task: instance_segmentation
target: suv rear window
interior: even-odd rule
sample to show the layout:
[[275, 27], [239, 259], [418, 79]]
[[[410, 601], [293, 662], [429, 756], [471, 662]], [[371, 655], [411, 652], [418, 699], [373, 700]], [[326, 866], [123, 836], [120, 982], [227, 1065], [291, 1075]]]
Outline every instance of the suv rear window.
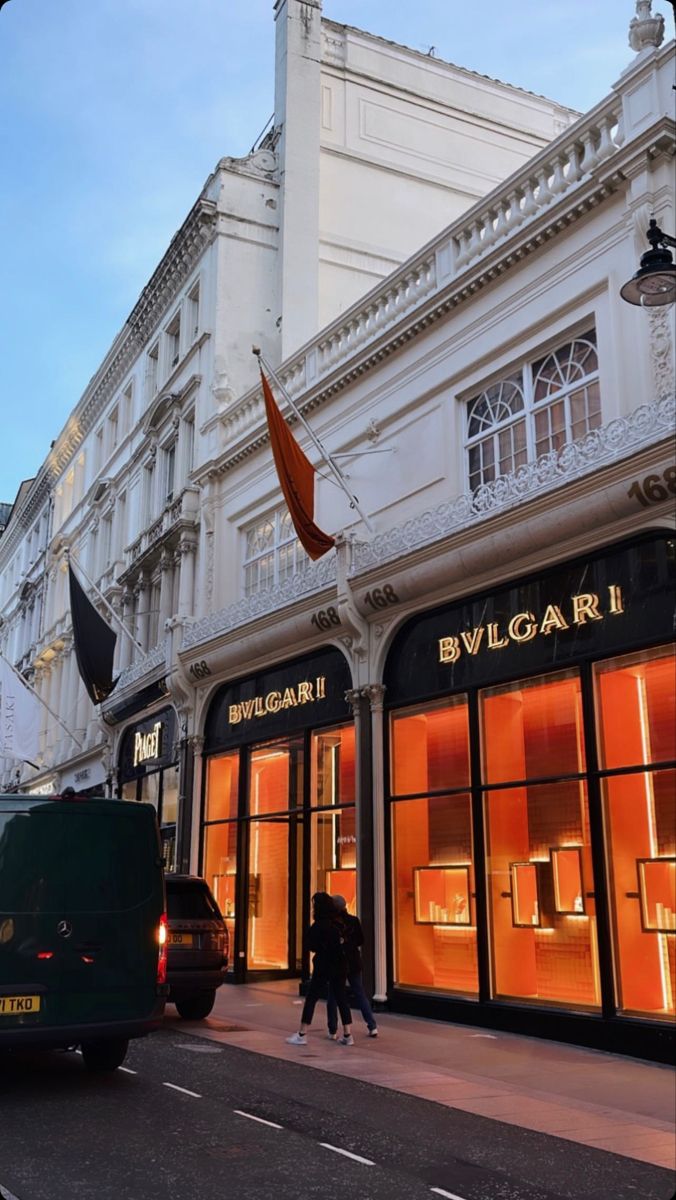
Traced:
[[173, 881], [166, 876], [167, 915], [169, 920], [176, 919], [195, 920], [220, 919], [221, 914], [211, 894], [206, 886], [185, 882]]
[[21, 913], [120, 911], [144, 903], [157, 883], [153, 867], [159, 855], [152, 840], [150, 823], [132, 819], [123, 812], [118, 815], [75, 809], [66, 813], [41, 807], [31, 812], [0, 812], [0, 912]]

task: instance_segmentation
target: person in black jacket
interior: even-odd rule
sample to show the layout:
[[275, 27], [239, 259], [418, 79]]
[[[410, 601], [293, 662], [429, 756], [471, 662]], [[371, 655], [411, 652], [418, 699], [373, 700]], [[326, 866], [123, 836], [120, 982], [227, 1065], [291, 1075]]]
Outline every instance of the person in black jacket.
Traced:
[[[344, 947], [347, 964], [347, 976], [351, 991], [366, 1023], [369, 1037], [378, 1037], [377, 1023], [363, 986], [362, 973], [363, 968], [361, 951], [364, 941], [362, 926], [358, 918], [348, 912], [345, 897], [335, 894], [331, 899], [343, 928]], [[337, 1003], [331, 987], [329, 987], [327, 1006], [328, 1037], [333, 1040], [337, 1040]]]
[[351, 1013], [346, 992], [347, 962], [343, 944], [344, 932], [331, 897], [326, 893], [320, 892], [313, 895], [313, 923], [307, 934], [307, 946], [313, 954], [313, 968], [308, 992], [304, 1004], [298, 1032], [285, 1040], [292, 1045], [306, 1045], [306, 1031], [312, 1021], [317, 1000], [326, 986], [329, 994], [333, 996], [343, 1023], [343, 1035], [339, 1040], [342, 1045], [352, 1045], [351, 1024]]

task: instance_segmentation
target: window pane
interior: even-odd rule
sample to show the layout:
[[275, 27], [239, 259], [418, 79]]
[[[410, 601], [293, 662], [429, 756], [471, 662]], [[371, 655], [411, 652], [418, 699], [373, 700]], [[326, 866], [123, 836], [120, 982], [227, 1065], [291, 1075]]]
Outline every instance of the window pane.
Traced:
[[395, 977], [398, 985], [456, 992], [471, 997], [478, 996], [478, 979], [471, 824], [471, 801], [468, 793], [454, 796], [396, 802], [392, 805]]
[[312, 807], [323, 807], [335, 805], [355, 803], [355, 725], [349, 726], [313, 734], [312, 739], [312, 754], [311, 803]]
[[480, 695], [484, 782], [496, 783], [582, 773], [585, 769], [580, 681], [579, 676], [572, 672], [489, 690]]
[[595, 667], [598, 714], [597, 721], [600, 766], [607, 769], [676, 760], [676, 656], [672, 647], [655, 650], [608, 661]]
[[235, 751], [227, 754], [208, 758], [207, 766], [207, 779], [205, 820], [210, 821], [236, 818], [238, 809], [239, 753]]
[[233, 821], [206, 827], [204, 835], [204, 862], [203, 873], [212, 891], [226, 922], [230, 941], [231, 952], [229, 960], [229, 972], [234, 969], [235, 896], [237, 860], [237, 823]]
[[604, 804], [611, 914], [613, 929], [617, 1003], [622, 1012], [664, 1019], [665, 1015], [673, 1015], [676, 987], [676, 772], [667, 770], [612, 777], [604, 781]]
[[469, 786], [469, 748], [468, 709], [465, 697], [461, 696], [449, 703], [424, 709], [407, 710], [393, 715], [391, 721], [392, 754], [391, 763], [393, 794], [408, 795]]
[[247, 963], [248, 969], [289, 969], [289, 855], [290, 833], [289, 818], [284, 817], [274, 820], [252, 821], [249, 827], [248, 948]]
[[288, 750], [277, 745], [271, 744], [252, 751], [250, 760], [249, 801], [249, 815], [258, 815], [286, 811], [290, 806], [290, 769], [291, 757]]
[[565, 402], [561, 400], [535, 413], [535, 452], [538, 457], [552, 450], [559, 450], [566, 443], [565, 414]]
[[178, 774], [176, 769], [171, 767], [164, 770], [163, 777], [161, 815], [161, 825], [176, 825], [178, 807]]
[[598, 1008], [600, 1000], [595, 908], [586, 787], [582, 782], [557, 783], [492, 791], [485, 798], [492, 979], [493, 994], [577, 1008]]
[[341, 895], [346, 899], [348, 907], [353, 914], [357, 912], [356, 873], [356, 835], [354, 807], [314, 812], [311, 817], [311, 862], [310, 866], [311, 894], [321, 890], [333, 895]]

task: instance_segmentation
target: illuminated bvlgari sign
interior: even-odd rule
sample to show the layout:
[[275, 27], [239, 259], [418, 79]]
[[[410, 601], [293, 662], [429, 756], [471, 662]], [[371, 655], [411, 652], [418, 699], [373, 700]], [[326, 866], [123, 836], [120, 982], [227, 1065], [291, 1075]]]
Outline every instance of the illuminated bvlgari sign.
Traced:
[[512, 642], [517, 644], [529, 642], [538, 636], [547, 636], [555, 632], [564, 632], [572, 627], [578, 627], [593, 621], [603, 621], [609, 616], [615, 616], [625, 612], [621, 588], [617, 585], [609, 585], [607, 599], [603, 601], [599, 595], [592, 592], [573, 595], [566, 605], [549, 604], [542, 615], [537, 615], [530, 611], [517, 612], [504, 627], [497, 622], [477, 626], [470, 630], [461, 631], [458, 635], [438, 638], [439, 662], [446, 664], [455, 663], [463, 653], [475, 655], [484, 650], [501, 650]]
[[162, 755], [162, 737], [163, 723], [159, 721], [153, 725], [151, 730], [146, 733], [135, 731], [134, 738], [133, 767], [136, 767], [146, 762], [156, 760]]
[[264, 695], [229, 705], [228, 710], [228, 720], [231, 725], [237, 724], [242, 721], [277, 713], [283, 710], [326, 699], [326, 676], [319, 676], [313, 681], [302, 681], [293, 686], [286, 687], [282, 690], [273, 690]]

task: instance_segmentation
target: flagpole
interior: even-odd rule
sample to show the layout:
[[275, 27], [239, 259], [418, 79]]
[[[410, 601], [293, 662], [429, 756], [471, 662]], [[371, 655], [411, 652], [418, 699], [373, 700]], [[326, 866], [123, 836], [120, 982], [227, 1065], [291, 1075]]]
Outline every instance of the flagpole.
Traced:
[[252, 353], [257, 357], [279, 389], [294, 414], [301, 423], [333, 473], [339, 485], [349, 499], [350, 507], [356, 510], [370, 532], [375, 533], [373, 524], [362, 509], [357, 498], [350, 490], [343, 474], [331, 455], [326, 449], [292, 399], [274, 370], [263, 356], [259, 348], [252, 346]]
[[89, 576], [82, 565], [79, 559], [74, 556], [71, 550], [67, 550], [66, 555], [67, 561], [74, 560], [79, 570], [82, 574], [89, 585], [117, 623], [126, 637], [128, 637], [136, 648], [142, 655], [144, 652], [143, 648], [126, 627], [109, 602]]
[[[83, 749], [83, 745], [61, 719], [44, 700], [40, 695], [4, 655], [0, 655], [2, 659], [24, 686], [33, 694], [52, 717], [73, 740], [79, 749]], [[29, 764], [34, 766], [36, 764]]]

